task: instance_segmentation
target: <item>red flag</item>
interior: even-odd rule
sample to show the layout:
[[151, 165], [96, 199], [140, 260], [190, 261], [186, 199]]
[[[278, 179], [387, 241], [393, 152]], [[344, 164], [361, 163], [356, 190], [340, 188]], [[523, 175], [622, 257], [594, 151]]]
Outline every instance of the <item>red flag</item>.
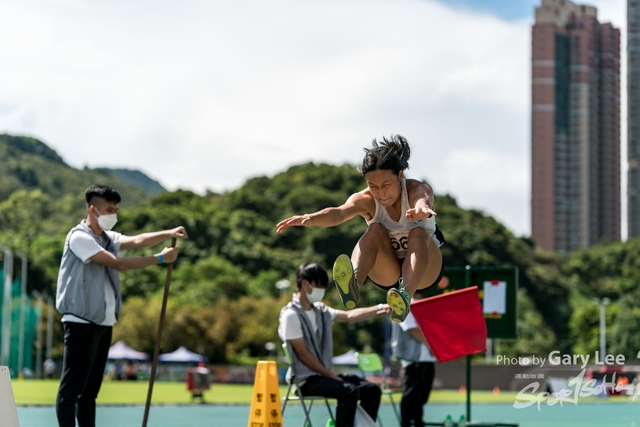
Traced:
[[411, 310], [432, 351], [438, 362], [445, 362], [457, 359], [472, 354], [486, 352], [487, 329], [476, 286], [460, 290], [416, 301], [411, 304]]

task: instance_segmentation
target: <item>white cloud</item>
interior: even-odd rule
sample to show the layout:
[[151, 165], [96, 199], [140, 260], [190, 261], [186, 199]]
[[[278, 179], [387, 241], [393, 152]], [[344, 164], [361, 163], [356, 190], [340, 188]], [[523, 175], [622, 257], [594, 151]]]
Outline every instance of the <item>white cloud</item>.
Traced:
[[274, 173], [306, 160], [357, 163], [370, 139], [397, 132], [408, 137], [415, 147], [408, 176], [429, 179], [437, 192], [453, 194], [463, 206], [484, 209], [519, 234], [529, 234], [529, 187], [530, 21], [505, 22], [488, 15], [450, 9], [435, 2], [412, 0], [301, 1], [289, 0], [260, 1], [254, 0], [187, 1], [178, 3], [150, 1], [14, 1], [0, 1], [0, 39], [11, 41], [0, 45], [0, 132], [25, 133], [44, 139], [73, 166], [124, 166], [142, 169], [170, 188], [227, 189], [238, 187], [247, 177]]
[[[502, 151], [481, 148], [464, 150], [456, 148], [450, 150], [442, 165], [443, 170], [461, 171], [457, 173], [442, 175], [438, 186], [457, 189], [456, 195], [459, 203], [464, 206], [478, 208], [498, 218], [513, 229], [520, 230], [530, 228], [530, 216], [529, 212], [522, 213], [522, 206], [529, 207], [529, 193], [522, 190], [530, 187], [530, 175], [523, 171], [521, 160], [517, 155], [506, 154]], [[489, 200], [486, 195], [492, 195]]]

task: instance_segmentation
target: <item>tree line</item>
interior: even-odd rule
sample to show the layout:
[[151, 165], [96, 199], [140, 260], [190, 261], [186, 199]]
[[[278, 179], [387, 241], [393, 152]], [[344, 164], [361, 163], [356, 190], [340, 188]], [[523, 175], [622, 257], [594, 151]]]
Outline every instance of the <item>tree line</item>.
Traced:
[[[293, 228], [282, 234], [275, 233], [275, 223], [289, 215], [303, 213], [342, 203], [350, 194], [365, 187], [365, 181], [353, 165], [303, 164], [295, 166], [274, 176], [252, 178], [234, 191], [201, 195], [188, 191], [165, 192], [155, 196], [131, 191], [126, 194], [116, 231], [131, 234], [185, 225], [191, 238], [180, 243], [182, 253], [175, 266], [162, 349], [168, 352], [182, 345], [205, 354], [212, 362], [231, 363], [267, 355], [266, 342], [279, 342], [277, 335], [278, 313], [295, 289], [294, 271], [301, 262], [315, 261], [330, 269], [337, 254], [348, 253], [366, 228], [366, 221], [355, 219], [335, 228]], [[608, 296], [613, 301], [607, 310], [608, 352], [635, 358], [640, 346], [640, 308], [635, 304], [640, 296], [638, 288], [640, 240], [599, 246], [569, 254], [546, 253], [529, 238], [516, 236], [502, 224], [481, 211], [459, 207], [454, 197], [436, 194], [437, 222], [448, 240], [442, 251], [446, 266], [519, 266], [518, 317], [518, 340], [501, 342], [497, 351], [508, 356], [547, 354], [551, 351], [593, 353], [598, 347], [598, 309], [592, 299]], [[0, 244], [28, 253], [30, 263], [28, 274], [29, 288], [55, 296], [55, 286], [65, 235], [86, 213], [82, 192], [63, 193], [47, 191], [44, 187], [16, 189], [0, 200]], [[121, 273], [124, 304], [122, 317], [114, 329], [114, 340], [122, 339], [140, 351], [152, 352], [166, 268], [160, 266]], [[369, 345], [382, 352], [382, 318], [363, 324], [335, 326], [336, 353]], [[371, 283], [364, 283], [361, 305], [372, 305], [385, 300], [385, 293]], [[281, 279], [290, 279], [292, 286], [283, 296], [274, 284]], [[61, 327], [54, 335], [54, 355], [62, 355]], [[341, 307], [335, 291], [329, 289], [326, 300], [333, 307]]]

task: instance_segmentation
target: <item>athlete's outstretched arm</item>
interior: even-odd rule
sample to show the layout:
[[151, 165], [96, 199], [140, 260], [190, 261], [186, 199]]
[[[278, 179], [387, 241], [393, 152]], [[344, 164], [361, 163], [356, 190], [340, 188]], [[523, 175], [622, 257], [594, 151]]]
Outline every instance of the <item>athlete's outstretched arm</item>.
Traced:
[[364, 196], [360, 193], [355, 193], [349, 197], [345, 203], [338, 207], [329, 207], [314, 213], [310, 214], [299, 215], [293, 216], [282, 221], [277, 224], [277, 232], [281, 233], [291, 226], [312, 226], [329, 227], [336, 226], [345, 222], [366, 211], [364, 200]]
[[434, 196], [432, 188], [429, 184], [419, 182], [410, 192], [409, 195], [409, 199], [414, 201], [413, 208], [408, 209], [405, 215], [411, 221], [417, 221], [425, 219], [431, 216], [436, 216], [437, 214], [434, 210]]

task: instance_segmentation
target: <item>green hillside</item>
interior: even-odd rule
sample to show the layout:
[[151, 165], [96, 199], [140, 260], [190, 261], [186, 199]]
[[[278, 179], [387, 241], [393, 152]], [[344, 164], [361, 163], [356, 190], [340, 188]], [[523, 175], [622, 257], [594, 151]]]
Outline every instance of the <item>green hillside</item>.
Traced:
[[100, 168], [95, 171], [106, 173], [110, 175], [114, 175], [123, 181], [135, 187], [142, 189], [150, 195], [156, 195], [166, 191], [166, 189], [157, 181], [151, 178], [142, 172], [137, 170], [113, 168]]
[[[107, 169], [76, 169], [66, 164], [58, 154], [44, 143], [34, 138], [0, 134], [0, 201], [8, 199], [11, 194], [20, 190], [39, 190], [44, 194], [54, 199], [68, 195], [79, 196], [91, 183], [104, 183], [116, 187], [123, 196], [123, 206], [134, 205], [163, 190], [149, 184], [156, 182], [148, 178], [144, 179], [141, 173], [134, 171], [130, 171], [126, 174], [119, 171], [112, 172]], [[136, 175], [137, 179], [130, 179]], [[146, 187], [152, 188], [149, 192]]]

